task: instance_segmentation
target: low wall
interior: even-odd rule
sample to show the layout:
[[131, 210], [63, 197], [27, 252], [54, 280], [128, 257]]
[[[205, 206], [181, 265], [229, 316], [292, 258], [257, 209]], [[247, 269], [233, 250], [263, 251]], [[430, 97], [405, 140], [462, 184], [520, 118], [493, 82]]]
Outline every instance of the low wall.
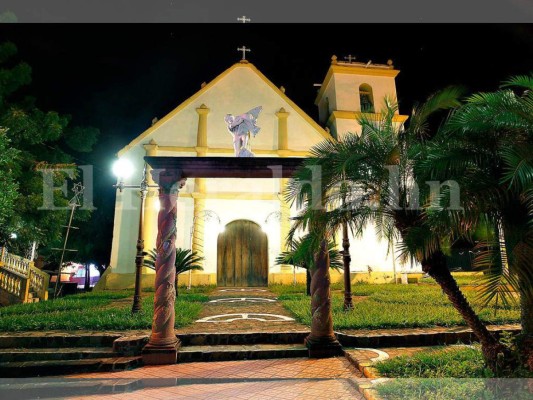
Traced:
[[[133, 289], [135, 282], [135, 273], [123, 274], [112, 273], [112, 269], [107, 269], [93, 290], [110, 290]], [[376, 284], [389, 283], [394, 283], [394, 277], [392, 273], [388, 272], [351, 272], [351, 279], [352, 284], [364, 282]], [[216, 285], [217, 282], [215, 273], [192, 272], [191, 281], [192, 286], [212, 285]], [[293, 284], [295, 276], [292, 272], [269, 273], [269, 284]], [[155, 275], [152, 271], [146, 272], [143, 271], [141, 282], [141, 288], [154, 288]], [[343, 282], [343, 273], [332, 270], [330, 273], [332, 283]], [[421, 273], [409, 273], [407, 276], [409, 283], [416, 283], [424, 275]], [[185, 286], [189, 284], [189, 273], [179, 275], [178, 281], [179, 285]], [[297, 272], [296, 277], [296, 283], [306, 283], [306, 272]], [[400, 283], [401, 274], [397, 274], [397, 279]]]

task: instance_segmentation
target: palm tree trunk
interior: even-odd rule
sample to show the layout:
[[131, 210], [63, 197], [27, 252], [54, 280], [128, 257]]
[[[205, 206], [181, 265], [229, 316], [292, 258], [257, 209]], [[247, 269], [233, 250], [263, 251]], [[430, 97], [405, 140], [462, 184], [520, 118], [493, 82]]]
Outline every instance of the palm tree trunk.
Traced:
[[308, 268], [306, 271], [306, 294], [307, 296], [311, 296], [311, 279], [312, 279], [310, 270]]
[[429, 274], [439, 285], [450, 301], [466, 322], [469, 328], [474, 332], [481, 344], [483, 355], [490, 369], [495, 372], [499, 369], [499, 355], [501, 352], [505, 360], [510, 359], [510, 354], [508, 349], [498, 341], [494, 335], [489, 331], [473, 309], [461, 291], [446, 265], [445, 255], [440, 251], [437, 251], [421, 262], [423, 271]]
[[308, 267], [304, 264], [301, 266], [306, 269], [306, 295], [309, 296], [311, 295], [311, 278], [312, 280], [311, 272]]
[[521, 346], [522, 354], [529, 370], [533, 371], [533, 295], [531, 287], [521, 279], [520, 282], [520, 298], [521, 326], [522, 328], [521, 333], [522, 339]]
[[178, 297], [178, 274], [176, 274], [175, 281], [175, 289], [176, 297]]
[[305, 344], [309, 350], [310, 357], [317, 358], [336, 356], [342, 354], [342, 348], [340, 344], [337, 340], [333, 330], [333, 324], [330, 283], [330, 277], [329, 273], [330, 265], [328, 246], [326, 240], [322, 240], [318, 254], [316, 255], [315, 268], [312, 273], [311, 292], [311, 332], [305, 339]]
[[351, 258], [349, 250], [350, 245], [348, 231], [348, 227], [346, 221], [342, 225], [343, 238], [342, 243], [343, 249], [342, 253], [343, 257], [344, 291], [344, 301], [343, 308], [345, 311], [353, 309], [353, 305], [351, 289], [351, 281], [350, 266]]

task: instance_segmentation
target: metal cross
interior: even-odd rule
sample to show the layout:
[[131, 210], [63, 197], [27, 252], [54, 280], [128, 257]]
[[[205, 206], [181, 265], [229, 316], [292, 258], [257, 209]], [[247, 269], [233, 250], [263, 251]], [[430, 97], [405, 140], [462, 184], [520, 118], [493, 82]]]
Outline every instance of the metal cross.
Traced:
[[344, 59], [347, 59], [349, 63], [350, 63], [356, 59], [356, 57], [351, 55], [350, 53], [348, 56], [344, 57]]
[[238, 51], [242, 51], [242, 60], [246, 60], [246, 52], [250, 52], [252, 51], [244, 46], [241, 47], [236, 50]]
[[247, 16], [242, 15], [244, 16], [237, 18], [238, 21], [242, 21], [242, 23], [251, 22], [251, 19], [246, 17]]

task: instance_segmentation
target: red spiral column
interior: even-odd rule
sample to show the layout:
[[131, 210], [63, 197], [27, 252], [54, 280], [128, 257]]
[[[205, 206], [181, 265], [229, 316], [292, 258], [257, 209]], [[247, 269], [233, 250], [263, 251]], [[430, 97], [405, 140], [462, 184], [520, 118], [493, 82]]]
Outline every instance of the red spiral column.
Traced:
[[315, 268], [312, 273], [311, 288], [311, 310], [312, 314], [311, 329], [310, 335], [305, 339], [305, 343], [309, 351], [309, 356], [315, 358], [329, 357], [342, 354], [343, 352], [341, 345], [337, 340], [333, 330], [333, 323], [331, 305], [330, 274], [329, 275], [330, 262], [327, 241], [323, 239], [315, 264]]
[[157, 252], [155, 267], [156, 274], [155, 279], [154, 312], [151, 335], [148, 344], [143, 348], [142, 355], [144, 364], [171, 364], [176, 363], [178, 350], [180, 343], [174, 331], [175, 315], [175, 294], [176, 224], [178, 190], [184, 186], [185, 182], [179, 170], [166, 170], [162, 171], [152, 170], [154, 180], [159, 186], [159, 192], [160, 210], [158, 214], [158, 232], [156, 244]]

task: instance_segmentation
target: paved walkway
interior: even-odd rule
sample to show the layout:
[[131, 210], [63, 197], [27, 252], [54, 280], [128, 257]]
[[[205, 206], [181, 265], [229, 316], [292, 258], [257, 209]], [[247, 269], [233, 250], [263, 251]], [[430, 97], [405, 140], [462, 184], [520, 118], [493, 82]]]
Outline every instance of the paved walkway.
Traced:
[[284, 400], [316, 398], [320, 399], [351, 400], [359, 400], [364, 398], [357, 390], [355, 381], [363, 376], [343, 357], [325, 359], [309, 359], [305, 358], [261, 360], [179, 364], [164, 366], [148, 366], [130, 371], [110, 373], [92, 373], [69, 376], [70, 378], [125, 379], [141, 379], [140, 389], [131, 392], [108, 395], [96, 395], [79, 397], [84, 399], [101, 398], [133, 400], [138, 399], [201, 399]]
[[209, 302], [205, 303], [198, 322], [177, 330], [176, 333], [221, 333], [244, 332], [309, 332], [309, 327], [296, 322], [290, 313], [276, 299], [276, 295], [265, 288], [217, 288], [209, 294]]

